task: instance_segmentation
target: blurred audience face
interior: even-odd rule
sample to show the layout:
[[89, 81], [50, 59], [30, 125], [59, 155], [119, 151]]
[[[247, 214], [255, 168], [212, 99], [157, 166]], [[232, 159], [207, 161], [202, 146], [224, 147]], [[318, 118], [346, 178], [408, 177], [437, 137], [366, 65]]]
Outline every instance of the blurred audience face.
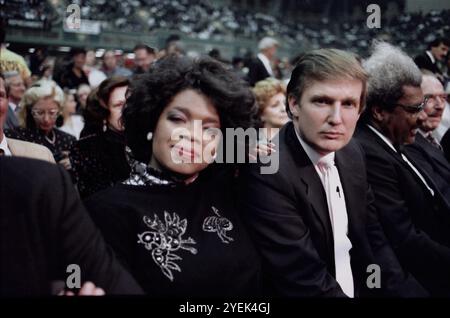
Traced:
[[96, 56], [94, 51], [90, 50], [86, 52], [86, 55], [85, 64], [90, 67], [91, 67], [95, 66], [96, 62]]
[[272, 46], [264, 50], [263, 53], [267, 56], [269, 60], [271, 60], [275, 58], [278, 47], [279, 46], [273, 45], [275, 46]]
[[120, 120], [121, 119], [123, 107], [126, 101], [126, 93], [128, 86], [121, 86], [123, 87], [118, 87], [113, 90], [110, 95], [108, 103], [108, 109], [110, 112], [108, 119], [108, 123], [110, 127], [117, 131], [123, 131], [123, 127]]
[[[187, 176], [191, 176], [195, 175], [207, 167], [213, 156], [217, 148], [220, 138], [214, 138], [206, 132], [212, 128], [220, 129], [220, 119], [216, 108], [208, 97], [191, 89], [186, 89], [176, 95], [170, 103], [164, 109], [158, 120], [153, 136], [151, 165], [157, 168], [163, 167], [173, 172]], [[200, 121], [200, 129], [194, 129], [194, 121]], [[177, 157], [178, 162], [172, 159]], [[203, 156], [204, 154], [209, 156], [211, 153], [211, 157]], [[185, 133], [189, 130], [189, 134]]]
[[76, 108], [77, 102], [76, 104], [75, 96], [72, 94], [70, 93], [65, 95], [65, 98], [63, 110], [66, 116], [67, 115], [71, 115], [76, 113]]
[[[3, 125], [5, 120], [6, 120], [8, 109], [8, 100], [6, 92], [5, 84], [4, 80], [0, 77], [0, 133], [4, 132], [3, 131]], [[2, 134], [1, 133], [0, 138], [4, 135]], [[0, 141], [2, 140], [1, 138]]]
[[264, 128], [280, 128], [289, 121], [288, 115], [287, 115], [285, 103], [286, 97], [283, 93], [280, 92], [270, 98], [265, 106], [261, 115], [261, 119], [264, 123]]
[[448, 53], [449, 47], [445, 45], [445, 44], [441, 42], [438, 46], [434, 47], [431, 47], [431, 52], [434, 57], [439, 61], [444, 59]]
[[18, 104], [22, 98], [25, 92], [26, 88], [23, 80], [21, 76], [18, 74], [8, 79], [9, 85], [9, 98], [13, 103]]
[[117, 61], [114, 52], [110, 51], [106, 51], [103, 57], [103, 62], [106, 69], [112, 70], [116, 68], [117, 64]]
[[304, 89], [299, 101], [294, 97], [289, 97], [289, 106], [293, 116], [293, 121], [296, 128], [303, 140], [316, 151], [320, 154], [323, 155], [339, 150], [347, 144], [353, 135], [357, 121], [359, 118], [361, 105], [360, 102], [363, 87], [363, 83], [356, 79], [338, 78], [333, 80], [317, 81], [312, 80]]
[[422, 82], [421, 87], [424, 95], [428, 102], [425, 105], [424, 110], [428, 118], [422, 122], [420, 127], [424, 132], [432, 131], [438, 127], [441, 121], [444, 109], [446, 104], [445, 103], [447, 96], [444, 91], [443, 86], [439, 80], [433, 76], [425, 75], [422, 78]]
[[382, 110], [377, 114], [382, 132], [394, 145], [410, 144], [414, 142], [416, 133], [422, 122], [427, 118], [424, 110], [418, 111], [420, 109], [419, 105], [423, 103], [424, 97], [421, 88], [408, 85], [403, 87], [403, 96], [397, 101], [396, 106], [392, 111]]
[[74, 66], [75, 67], [79, 69], [83, 69], [83, 68], [86, 63], [86, 54], [84, 53], [79, 53], [73, 56]]
[[182, 56], [184, 51], [183, 48], [182, 43], [179, 41], [174, 41], [167, 46], [167, 55], [173, 55]]
[[37, 127], [46, 133], [49, 133], [55, 126], [56, 121], [59, 114], [59, 108], [57, 103], [50, 97], [41, 99], [32, 106], [31, 112]]
[[81, 107], [84, 109], [86, 106], [86, 104], [87, 98], [91, 91], [91, 89], [88, 85], [84, 84], [83, 84], [79, 86], [77, 92], [77, 98], [79, 102]]
[[45, 78], [51, 78], [53, 74], [53, 66], [51, 65], [46, 65], [45, 67], [44, 65], [43, 71], [44, 69], [42, 77]]
[[142, 48], [143, 49], [137, 49], [135, 52], [135, 64], [146, 71], [150, 68], [151, 63], [153, 62], [155, 58], [155, 54], [150, 54], [147, 50]]

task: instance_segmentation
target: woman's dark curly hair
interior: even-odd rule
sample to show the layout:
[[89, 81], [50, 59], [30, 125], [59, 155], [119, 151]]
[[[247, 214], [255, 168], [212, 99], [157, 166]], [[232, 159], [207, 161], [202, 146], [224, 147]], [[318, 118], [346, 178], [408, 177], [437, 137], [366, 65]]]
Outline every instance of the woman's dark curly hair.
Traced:
[[154, 64], [148, 73], [142, 75], [134, 81], [129, 89], [130, 94], [128, 98], [123, 112], [122, 119], [125, 129], [126, 141], [136, 159], [143, 162], [148, 162], [151, 157], [151, 141], [146, 140], [148, 133], [153, 132], [160, 116], [164, 109], [178, 93], [186, 89], [193, 89], [203, 94], [209, 98], [218, 111], [222, 132], [225, 139], [225, 128], [240, 128], [246, 129], [253, 126], [257, 110], [254, 97], [247, 83], [242, 80], [231, 71], [225, 68], [223, 64], [208, 57], [195, 60], [173, 56], [169, 56], [160, 60]]
[[120, 87], [128, 86], [130, 83], [129, 79], [125, 77], [117, 76], [105, 80], [95, 89], [89, 94], [83, 114], [85, 121], [85, 125], [90, 131], [98, 133], [102, 131], [103, 121], [108, 119], [110, 112], [108, 108], [108, 104], [111, 93], [117, 88]]

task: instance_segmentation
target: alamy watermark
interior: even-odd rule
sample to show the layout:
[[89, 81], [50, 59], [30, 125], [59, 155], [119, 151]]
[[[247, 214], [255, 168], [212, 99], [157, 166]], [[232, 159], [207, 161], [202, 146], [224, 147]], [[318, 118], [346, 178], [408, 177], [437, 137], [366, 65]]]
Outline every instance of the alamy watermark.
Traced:
[[69, 274], [66, 280], [66, 287], [69, 289], [73, 289], [75, 288], [80, 289], [81, 287], [81, 270], [79, 265], [75, 264], [71, 264], [67, 266], [66, 271]]
[[[171, 149], [171, 159], [174, 164], [206, 163], [210, 164], [214, 162], [219, 163], [261, 163], [260, 170], [261, 174], [273, 174], [277, 172], [279, 168], [279, 154], [275, 151], [262, 152], [258, 150], [261, 145], [267, 146], [267, 141], [265, 137], [268, 133], [268, 128], [249, 128], [244, 130], [243, 128], [225, 128], [225, 137], [219, 128], [213, 128], [203, 129], [201, 120], [194, 120], [193, 126], [193, 130], [182, 127], [174, 129], [171, 135], [171, 141], [175, 143]], [[278, 144], [278, 129], [270, 131], [276, 133], [270, 142]], [[253, 156], [248, 156], [248, 152], [256, 154]]]
[[78, 4], [71, 4], [67, 6], [66, 13], [70, 13], [70, 15], [66, 17], [66, 18], [65, 22], [68, 29], [77, 30], [81, 28], [81, 10]]
[[371, 14], [367, 17], [366, 24], [369, 29], [377, 28], [381, 28], [381, 10], [379, 5], [377, 4], [369, 4], [366, 9], [366, 12]]

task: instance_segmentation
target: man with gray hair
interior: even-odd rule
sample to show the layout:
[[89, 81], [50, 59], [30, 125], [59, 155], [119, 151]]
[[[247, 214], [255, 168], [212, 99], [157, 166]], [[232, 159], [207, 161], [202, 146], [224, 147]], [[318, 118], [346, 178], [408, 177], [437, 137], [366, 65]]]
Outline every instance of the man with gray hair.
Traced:
[[447, 206], [450, 206], [450, 164], [445, 157], [442, 147], [438, 141], [434, 136], [434, 131], [440, 124], [447, 96], [444, 92], [443, 86], [436, 76], [430, 73], [428, 74], [423, 74], [421, 87], [427, 102], [424, 109], [425, 114], [427, 115], [426, 120], [422, 121], [415, 139], [414, 143], [406, 146], [407, 154], [424, 170], [429, 174], [443, 195], [447, 203]]
[[404, 145], [413, 143], [418, 129], [422, 121], [426, 120], [426, 115], [423, 111], [426, 101], [421, 88], [422, 74], [411, 58], [399, 49], [383, 41], [374, 44], [373, 54], [362, 64], [369, 75], [366, 110], [360, 120], [356, 136], [364, 150], [367, 164], [367, 177], [375, 196], [375, 202], [384, 231], [399, 260], [406, 271], [411, 272], [430, 293], [435, 296], [450, 295], [450, 211], [434, 182], [425, 171], [404, 153]]
[[259, 81], [263, 80], [269, 77], [274, 77], [274, 73], [272, 67], [272, 63], [276, 55], [277, 50], [279, 46], [279, 42], [275, 39], [270, 37], [265, 37], [260, 41], [258, 45], [259, 53], [257, 56], [257, 58], [252, 61], [249, 66], [249, 72], [248, 77], [250, 85], [253, 86]]

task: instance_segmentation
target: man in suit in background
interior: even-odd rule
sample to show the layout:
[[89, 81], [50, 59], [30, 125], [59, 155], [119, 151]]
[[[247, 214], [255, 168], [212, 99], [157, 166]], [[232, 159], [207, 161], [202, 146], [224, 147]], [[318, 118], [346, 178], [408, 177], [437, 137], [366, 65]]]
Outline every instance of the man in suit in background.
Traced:
[[250, 63], [248, 77], [249, 83], [252, 87], [259, 81], [263, 80], [269, 77], [273, 77], [275, 76], [272, 68], [272, 64], [275, 57], [279, 45], [278, 41], [273, 38], [269, 37], [265, 37], [259, 42], [258, 46], [259, 52], [256, 59], [253, 59]]
[[355, 55], [339, 50], [323, 49], [309, 52], [300, 58], [292, 74], [287, 90], [288, 101], [287, 110], [292, 121], [284, 126], [274, 141], [280, 164], [278, 172], [272, 174], [260, 175], [260, 164], [251, 166], [243, 174], [241, 194], [243, 213], [249, 230], [262, 257], [264, 279], [268, 293], [278, 296], [299, 297], [353, 297], [371, 294], [366, 282], [368, 264], [378, 264], [381, 269], [382, 286], [387, 294], [401, 296], [426, 294], [420, 285], [410, 276], [403, 272], [385, 238], [371, 204], [374, 199], [367, 183], [364, 158], [359, 145], [351, 139], [358, 119], [364, 105], [367, 76]]
[[423, 70], [427, 70], [435, 74], [439, 79], [439, 80], [443, 81], [443, 73], [437, 65], [437, 61], [443, 61], [445, 58], [448, 52], [450, 44], [449, 40], [444, 38], [437, 38], [429, 44], [426, 51], [421, 55], [416, 56], [414, 61], [419, 68]]
[[422, 74], [411, 58], [399, 49], [387, 43], [381, 42], [375, 45], [372, 55], [362, 64], [369, 75], [366, 109], [361, 118], [356, 137], [364, 149], [367, 166], [368, 179], [375, 196], [375, 201], [383, 228], [403, 267], [415, 277], [433, 295], [450, 295], [450, 212], [441, 193], [433, 180], [404, 150], [404, 145], [413, 143], [418, 129], [426, 118], [423, 108], [426, 102], [421, 88]]
[[5, 87], [5, 83], [3, 75], [0, 72], [0, 155], [25, 157], [38, 159], [47, 161], [53, 163], [55, 163], [53, 156], [49, 149], [43, 146], [23, 141], [12, 139], [6, 138], [3, 132], [3, 126], [6, 119], [7, 114], [10, 109], [8, 105], [8, 96]]
[[450, 164], [445, 157], [442, 147], [433, 134], [434, 130], [439, 126], [445, 106], [445, 101], [447, 97], [441, 83], [434, 75], [424, 74], [422, 77], [422, 83], [421, 85], [422, 91], [427, 101], [424, 108], [426, 119], [420, 122], [419, 128], [415, 138], [415, 142], [405, 147], [407, 153], [417, 165], [427, 172], [433, 180], [445, 199], [449, 208], [450, 206]]
[[149, 71], [151, 64], [155, 61], [156, 57], [156, 53], [155, 49], [152, 48], [145, 44], [139, 44], [135, 46], [133, 50], [135, 55], [135, 64], [136, 66], [133, 72], [134, 75], [143, 74]]
[[[142, 290], [128, 272], [125, 271], [115, 258], [112, 251], [106, 244], [80, 201], [69, 176], [62, 167], [37, 160], [1, 156], [0, 161], [0, 297], [51, 295], [51, 281], [60, 280], [66, 281], [71, 272], [66, 272], [68, 265], [75, 264], [80, 267], [80, 282], [90, 281], [102, 289], [108, 294], [141, 294]], [[91, 287], [88, 293], [99, 295], [101, 291], [95, 289]]]
[[13, 129], [19, 125], [18, 114], [20, 110], [19, 108], [19, 104], [25, 92], [26, 88], [24, 82], [22, 78], [18, 72], [14, 71], [3, 74], [5, 78], [5, 85], [9, 101], [9, 107], [7, 116], [5, 124], [5, 129]]

